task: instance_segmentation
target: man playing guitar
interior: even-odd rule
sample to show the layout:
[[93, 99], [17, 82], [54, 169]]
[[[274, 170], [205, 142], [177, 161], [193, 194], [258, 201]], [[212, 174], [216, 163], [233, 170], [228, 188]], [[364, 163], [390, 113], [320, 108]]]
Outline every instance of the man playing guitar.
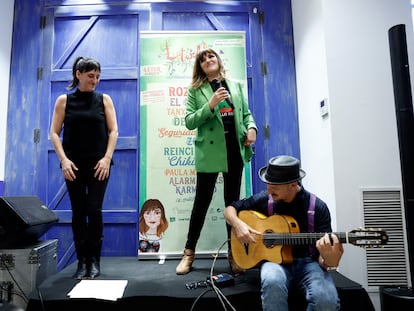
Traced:
[[255, 244], [263, 244], [263, 238], [264, 232], [248, 223], [241, 218], [240, 211], [256, 211], [268, 217], [274, 215], [282, 215], [277, 224], [283, 231], [304, 233], [319, 232], [325, 233], [312, 245], [288, 245], [276, 246], [272, 245], [262, 247], [277, 255], [274, 260], [269, 260], [264, 257], [256, 266], [260, 267], [262, 307], [264, 311], [276, 310], [280, 311], [289, 310], [288, 297], [290, 289], [300, 290], [304, 296], [308, 305], [308, 310], [339, 310], [340, 306], [339, 296], [332, 278], [327, 269], [338, 267], [343, 251], [343, 247], [337, 235], [332, 233], [330, 212], [325, 202], [304, 189], [300, 181], [306, 174], [300, 167], [299, 160], [291, 156], [284, 155], [271, 158], [267, 166], [260, 169], [258, 173], [261, 180], [267, 184], [267, 190], [242, 200], [236, 201], [226, 207], [224, 214], [226, 221], [232, 228], [232, 237], [240, 242], [238, 250], [233, 247], [233, 255], [240, 266], [248, 268], [253, 264], [241, 260], [250, 257], [260, 257], [260, 248], [254, 248]]

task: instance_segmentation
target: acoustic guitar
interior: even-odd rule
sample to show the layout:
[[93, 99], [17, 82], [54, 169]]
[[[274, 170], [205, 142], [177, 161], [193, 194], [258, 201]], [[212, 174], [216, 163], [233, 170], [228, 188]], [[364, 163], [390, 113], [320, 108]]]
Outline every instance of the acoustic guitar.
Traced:
[[[293, 245], [309, 245], [314, 244], [326, 233], [300, 233], [298, 224], [293, 217], [285, 215], [273, 215], [268, 217], [258, 212], [250, 210], [244, 210], [239, 213], [239, 218], [256, 230], [263, 234], [256, 237], [256, 243], [241, 243], [237, 238], [233, 230], [231, 233], [231, 245], [233, 257], [236, 263], [243, 269], [249, 269], [254, 267], [263, 261], [269, 261], [277, 263], [290, 263], [293, 261], [292, 252]], [[335, 232], [338, 238], [341, 243], [348, 243], [365, 248], [372, 247], [380, 247], [384, 245], [388, 242], [388, 237], [384, 230], [372, 228], [368, 229], [359, 228], [348, 232]]]

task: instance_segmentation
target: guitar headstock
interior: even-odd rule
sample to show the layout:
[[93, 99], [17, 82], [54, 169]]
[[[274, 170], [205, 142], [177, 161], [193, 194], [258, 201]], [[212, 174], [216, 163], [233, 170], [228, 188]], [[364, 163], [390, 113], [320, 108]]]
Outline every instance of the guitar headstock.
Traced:
[[388, 243], [388, 237], [387, 233], [383, 230], [378, 228], [359, 228], [349, 232], [347, 235], [348, 242], [356, 246], [365, 247], [363, 248], [381, 247]]

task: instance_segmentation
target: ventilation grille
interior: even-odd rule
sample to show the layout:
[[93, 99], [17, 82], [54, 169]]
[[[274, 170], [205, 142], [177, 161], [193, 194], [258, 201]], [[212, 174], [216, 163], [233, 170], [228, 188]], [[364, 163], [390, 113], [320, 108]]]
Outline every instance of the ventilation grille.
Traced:
[[378, 191], [366, 190], [362, 190], [363, 202], [364, 222], [365, 228], [382, 228], [387, 234], [389, 239], [387, 244], [383, 247], [379, 248], [370, 248], [366, 249], [368, 286], [385, 286], [389, 285], [408, 286], [408, 277], [406, 251], [406, 246], [404, 240], [405, 233], [404, 224], [404, 218], [401, 195], [401, 191], [397, 190], [382, 190]]

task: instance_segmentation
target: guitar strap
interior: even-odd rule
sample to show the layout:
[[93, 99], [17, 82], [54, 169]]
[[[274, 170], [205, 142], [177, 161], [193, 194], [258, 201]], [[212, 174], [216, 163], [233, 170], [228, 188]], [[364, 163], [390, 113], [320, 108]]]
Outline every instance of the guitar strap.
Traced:
[[268, 198], [268, 216], [269, 216], [273, 215], [274, 211], [273, 213], [273, 199], [271, 195], [269, 193]]
[[[314, 220], [315, 208], [316, 196], [312, 193], [310, 193], [310, 200], [308, 210], [308, 231], [310, 232], [314, 232]], [[315, 246], [313, 245], [309, 245], [309, 251], [312, 258], [315, 254]]]
[[[307, 213], [308, 213], [308, 232], [314, 232], [314, 220], [315, 208], [316, 196], [312, 193], [310, 193], [310, 198], [309, 205]], [[274, 214], [273, 205], [273, 199], [271, 195], [269, 193], [268, 198], [268, 215], [270, 216]], [[312, 257], [315, 253], [315, 246], [310, 244], [309, 249], [310, 254]]]

